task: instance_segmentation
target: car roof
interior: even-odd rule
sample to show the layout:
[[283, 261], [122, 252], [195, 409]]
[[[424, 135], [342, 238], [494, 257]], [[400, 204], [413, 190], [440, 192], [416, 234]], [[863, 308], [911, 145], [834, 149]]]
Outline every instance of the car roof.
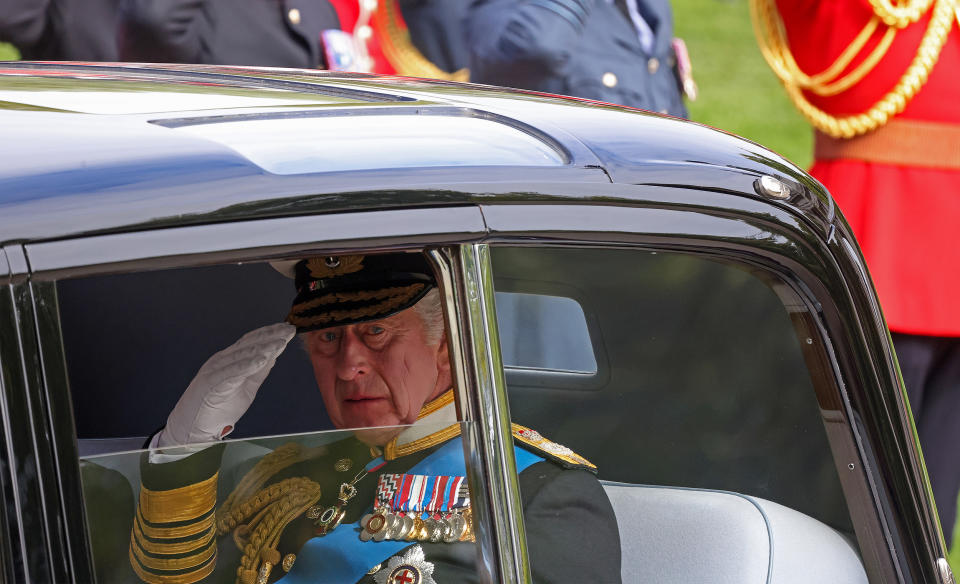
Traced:
[[796, 211], [832, 220], [833, 202], [816, 182], [784, 158], [747, 140], [695, 123], [625, 107], [504, 88], [396, 77], [286, 69], [177, 65], [12, 62], [0, 65], [0, 161], [0, 243], [58, 239], [84, 234], [331, 210], [470, 203], [537, 191], [531, 185], [543, 183], [583, 184], [582, 198], [591, 199], [590, 185], [616, 183], [673, 186], [757, 197], [757, 177], [770, 174], [789, 186]]

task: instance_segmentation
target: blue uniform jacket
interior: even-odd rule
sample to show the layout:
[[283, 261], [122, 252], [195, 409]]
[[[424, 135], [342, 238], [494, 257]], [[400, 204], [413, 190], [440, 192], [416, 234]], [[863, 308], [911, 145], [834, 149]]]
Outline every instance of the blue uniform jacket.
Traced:
[[672, 46], [673, 28], [671, 9], [667, 0], [638, 0], [638, 8], [656, 37], [649, 53], [642, 48], [633, 24], [613, 3], [606, 0], [475, 0], [465, 24], [470, 54], [471, 81], [580, 97], [641, 108], [682, 117], [687, 115], [675, 73], [676, 59]]

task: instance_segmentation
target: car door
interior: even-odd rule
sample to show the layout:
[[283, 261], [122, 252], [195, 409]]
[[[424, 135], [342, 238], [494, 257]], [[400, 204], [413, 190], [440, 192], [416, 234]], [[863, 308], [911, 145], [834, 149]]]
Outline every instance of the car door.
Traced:
[[[536, 576], [538, 536], [524, 525], [511, 434], [595, 459], [620, 525], [624, 577], [645, 563], [665, 577], [665, 556], [639, 554], [650, 536], [666, 532], [634, 518], [638, 511], [661, 511], [665, 527], [700, 521], [694, 510], [709, 496], [733, 497], [764, 518], [774, 508], [846, 544], [852, 552], [837, 562], [876, 581], [936, 581], [942, 554], [899, 389], [872, 295], [855, 250], [842, 226], [829, 238], [785, 208], [734, 197], [672, 189], [610, 185], [601, 204], [512, 204], [339, 214], [161, 229], [8, 247], [2, 346], [6, 448], [26, 462], [5, 472], [7, 573], [10, 580], [89, 580], [96, 573], [77, 460], [98, 439], [125, 439], [128, 447], [158, 428], [184, 384], [209, 351], [188, 349], [186, 335], [151, 357], [178, 366], [179, 384], [153, 373], [173, 367], [148, 368], [110, 358], [139, 341], [130, 331], [197, 327], [217, 332], [203, 341], [211, 350], [246, 329], [222, 316], [218, 326], [200, 321], [218, 310], [235, 315], [229, 296], [283, 294], [267, 283], [265, 260], [328, 252], [421, 249], [432, 257], [445, 294], [452, 345], [471, 485], [485, 529], [478, 532], [483, 580], [528, 581]], [[779, 568], [768, 557], [803, 557], [761, 542], [748, 557], [755, 569], [772, 576]], [[119, 371], [112, 398], [99, 405], [78, 398], [80, 389]], [[165, 380], [167, 407], [146, 408], [134, 389], [156, 377]], [[716, 570], [739, 559], [716, 546], [709, 561], [686, 562]], [[125, 324], [126, 337], [101, 330], [96, 343], [85, 334], [111, 318]], [[171, 318], [167, 295], [183, 295], [190, 310]], [[783, 401], [762, 392], [772, 384], [783, 385]], [[650, 379], [631, 384], [638, 371], [650, 371]], [[662, 330], [631, 338], [630, 330]], [[191, 284], [214, 293], [193, 295]], [[106, 421], [121, 425], [104, 435]], [[516, 421], [536, 434], [510, 427]], [[251, 428], [254, 437], [271, 430]], [[133, 384], [122, 375], [140, 375]], [[121, 426], [139, 420], [139, 429]]]
[[[7, 453], [23, 450], [21, 467], [4, 472], [4, 487], [14, 492], [6, 509], [7, 576], [10, 581], [113, 581], [130, 577], [126, 557], [130, 526], [115, 529], [114, 519], [128, 516], [136, 498], [134, 460], [146, 437], [155, 432], [203, 359], [253, 325], [281, 320], [288, 309], [290, 284], [269, 267], [265, 261], [330, 252], [427, 250], [439, 269], [449, 270], [463, 242], [480, 239], [487, 233], [478, 207], [458, 206], [449, 208], [396, 210], [261, 220], [103, 235], [15, 247], [21, 271], [3, 287], [5, 320], [3, 350]], [[458, 367], [460, 416], [481, 558], [476, 567], [482, 581], [510, 581], [523, 555], [515, 534], [517, 516], [501, 512], [509, 485], [502, 466], [488, 466], [509, 443], [509, 427], [500, 434], [482, 430], [505, 404], [486, 398], [493, 385], [468, 375], [466, 363], [483, 362], [489, 350], [473, 357], [476, 347], [460, 345], [453, 350]], [[325, 425], [322, 415], [303, 416], [317, 408], [317, 398], [288, 389], [305, 381], [302, 364], [279, 376], [250, 412], [253, 421], [238, 433], [239, 441], [263, 446], [263, 436], [317, 431]], [[451, 330], [465, 330], [467, 315], [453, 301], [452, 280], [441, 281], [450, 299], [447, 316]], [[90, 506], [90, 484], [100, 487], [98, 507]], [[91, 462], [100, 470], [92, 483], [87, 472]]]

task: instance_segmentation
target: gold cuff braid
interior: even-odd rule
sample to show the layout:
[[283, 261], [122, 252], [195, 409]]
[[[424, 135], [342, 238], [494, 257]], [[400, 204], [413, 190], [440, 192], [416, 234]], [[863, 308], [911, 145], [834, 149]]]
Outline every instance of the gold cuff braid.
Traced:
[[129, 551], [129, 560], [134, 571], [140, 579], [148, 584], [192, 584], [201, 580], [211, 574], [215, 568], [216, 564], [215, 559], [196, 571], [180, 574], [158, 574], [144, 569], [139, 563], [132, 548]]
[[[216, 545], [209, 545], [201, 551], [195, 554], [181, 558], [155, 558], [148, 555], [132, 541], [131, 550], [141, 566], [155, 570], [188, 570], [192, 568], [201, 566], [216, 555]], [[211, 544], [208, 540], [207, 544]]]
[[211, 511], [215, 505], [216, 501], [218, 472], [201, 482], [170, 490], [157, 491], [141, 487], [139, 501], [139, 508], [144, 519], [151, 523], [167, 523], [193, 520]]

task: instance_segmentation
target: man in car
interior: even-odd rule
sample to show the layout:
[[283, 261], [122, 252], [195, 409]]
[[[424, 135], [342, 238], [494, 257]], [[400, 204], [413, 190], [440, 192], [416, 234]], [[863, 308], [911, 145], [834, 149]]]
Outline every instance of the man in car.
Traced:
[[[468, 490], [440, 298], [431, 269], [421, 253], [317, 257], [279, 266], [295, 279], [297, 294], [286, 323], [255, 330], [205, 362], [169, 416], [165, 428], [152, 438], [153, 451], [141, 459], [142, 484], [129, 552], [132, 569], [146, 582], [238, 581], [243, 584], [274, 582], [467, 582], [477, 580], [474, 519]], [[615, 515], [590, 462], [529, 429], [514, 425], [515, 449], [533, 577], [536, 582], [620, 582], [620, 544]], [[303, 338], [328, 415], [337, 428], [355, 430], [349, 438], [312, 446], [293, 442], [264, 455], [233, 484], [219, 476], [224, 445], [215, 443], [233, 430], [275, 362], [296, 332]]]

